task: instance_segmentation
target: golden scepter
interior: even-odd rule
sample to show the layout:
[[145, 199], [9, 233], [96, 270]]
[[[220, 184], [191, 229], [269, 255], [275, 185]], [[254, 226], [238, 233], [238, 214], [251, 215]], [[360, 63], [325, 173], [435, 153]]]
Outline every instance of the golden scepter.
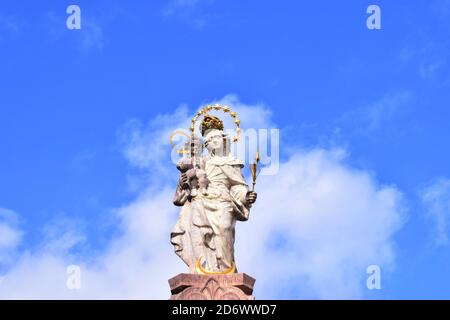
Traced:
[[258, 170], [258, 166], [260, 159], [259, 149], [256, 154], [255, 161], [255, 162], [250, 164], [250, 169], [252, 176], [252, 192], [254, 192], [256, 181], [256, 179], [259, 174]]

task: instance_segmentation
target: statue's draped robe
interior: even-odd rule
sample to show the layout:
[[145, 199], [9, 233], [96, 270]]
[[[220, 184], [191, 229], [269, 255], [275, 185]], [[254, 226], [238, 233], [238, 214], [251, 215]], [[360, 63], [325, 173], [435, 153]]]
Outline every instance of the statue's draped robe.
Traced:
[[174, 203], [182, 206], [179, 219], [171, 234], [171, 240], [176, 252], [190, 268], [192, 273], [195, 262], [200, 258], [206, 270], [215, 271], [221, 271], [230, 268], [234, 261], [235, 220], [246, 221], [249, 217], [249, 208], [245, 201], [248, 187], [242, 174], [243, 162], [231, 156], [220, 157], [214, 156], [206, 160], [205, 169], [209, 183], [206, 195], [194, 192], [195, 196], [190, 201], [186, 201], [189, 192], [178, 187], [175, 196]]

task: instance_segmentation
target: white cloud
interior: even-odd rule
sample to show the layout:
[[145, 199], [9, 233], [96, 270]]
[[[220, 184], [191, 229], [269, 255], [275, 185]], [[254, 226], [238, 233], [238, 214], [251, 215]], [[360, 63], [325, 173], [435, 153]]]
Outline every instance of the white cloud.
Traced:
[[[63, 252], [49, 252], [46, 247], [42, 247], [40, 251], [35, 253], [25, 252], [13, 267], [4, 275], [2, 284], [0, 288], [0, 299], [96, 299], [100, 298], [107, 299], [131, 298], [142, 299], [165, 299], [169, 297], [169, 288], [167, 280], [171, 277], [185, 270], [175, 255], [171, 251], [168, 232], [175, 221], [176, 209], [171, 205], [172, 191], [165, 189], [158, 192], [147, 190], [131, 204], [118, 209], [116, 213], [122, 218], [122, 228], [123, 234], [111, 242], [107, 250], [89, 261], [80, 261], [80, 258]], [[67, 277], [66, 268], [72, 264], [81, 266], [81, 290], [69, 290], [66, 286]]]
[[[385, 131], [393, 126], [394, 122], [409, 112], [409, 103], [414, 95], [409, 91], [400, 91], [385, 95], [375, 102], [359, 108], [354, 109], [339, 118], [336, 124], [338, 128], [349, 126], [356, 133], [369, 137], [375, 137], [381, 130]], [[396, 132], [398, 135], [398, 127], [395, 126]]]
[[163, 17], [168, 18], [175, 18], [180, 21], [195, 29], [200, 29], [204, 27], [210, 20], [210, 14], [207, 13], [205, 9], [215, 2], [212, 0], [171, 0], [162, 8], [161, 12]]
[[441, 178], [431, 184], [423, 190], [422, 189], [421, 196], [422, 200], [426, 208], [426, 213], [429, 219], [430, 218], [434, 225], [434, 238], [437, 245], [449, 245], [450, 219], [450, 179]]
[[53, 218], [42, 227], [41, 234], [42, 243], [39, 250], [49, 253], [56, 254], [65, 254], [69, 252], [77, 246], [83, 245], [86, 242], [87, 238], [84, 231], [84, 224], [76, 219], [60, 214]]
[[[77, 29], [69, 30], [65, 25], [65, 20], [69, 17], [69, 13], [62, 17], [60, 13], [50, 11], [45, 13], [45, 22], [51, 41], [59, 41], [64, 38], [73, 39], [82, 52], [90, 52], [94, 50], [101, 52], [103, 50], [105, 43], [105, 35], [104, 28], [117, 18], [118, 12], [112, 9], [107, 11], [106, 14], [101, 13], [93, 14], [86, 14], [81, 7], [81, 29]], [[60, 22], [63, 21], [63, 26]]]
[[[181, 105], [173, 112], [158, 115], [147, 124], [145, 125], [137, 119], [131, 119], [120, 129], [118, 134], [121, 147], [126, 158], [132, 166], [142, 169], [150, 169], [154, 172], [162, 173], [166, 174], [172, 172], [173, 166], [169, 163], [170, 159], [170, 154], [169, 137], [175, 130], [180, 129], [187, 133], [191, 124], [191, 120], [197, 110], [191, 110], [185, 105]], [[263, 129], [275, 126], [271, 121], [271, 112], [269, 108], [261, 103], [252, 105], [248, 105], [241, 103], [236, 95], [229, 94], [218, 100], [211, 101], [211, 103], [218, 103], [231, 106], [233, 110], [237, 112], [242, 123], [242, 127], [244, 130], [248, 128]], [[234, 130], [235, 126], [232, 118], [227, 115], [225, 116], [219, 111], [212, 111], [209, 113], [219, 115], [224, 121], [225, 129], [230, 128]], [[196, 134], [199, 134], [199, 122], [196, 123]]]
[[[394, 186], [380, 186], [371, 174], [345, 165], [345, 151], [317, 149], [312, 150], [297, 150], [288, 160], [280, 164], [280, 172], [274, 176], [260, 177], [256, 187], [260, 198], [252, 211], [250, 221], [237, 225], [236, 255], [239, 270], [257, 278], [255, 294], [257, 298], [302, 298], [315, 297], [324, 298], [361, 297], [365, 283], [365, 270], [369, 264], [379, 264], [385, 271], [394, 261], [393, 241], [392, 237], [401, 225], [402, 215], [401, 194]], [[0, 292], [0, 298], [153, 298], [166, 299], [169, 295], [168, 278], [187, 271], [183, 263], [174, 253], [169, 241], [169, 234], [176, 220], [178, 209], [172, 205], [173, 186], [167, 183], [171, 178], [160, 179], [160, 172], [149, 182], [147, 188], [131, 203], [115, 210], [121, 222], [121, 235], [111, 242], [106, 251], [86, 261], [63, 252], [51, 252], [43, 245], [38, 252], [26, 252], [9, 271], [4, 274]], [[187, 127], [191, 119], [190, 110], [182, 106], [173, 114], [161, 115], [145, 127], [134, 121], [120, 132], [126, 156], [132, 164], [144, 169], [154, 168], [155, 163], [176, 178], [177, 174], [173, 163], [164, 160], [166, 153], [158, 148], [167, 143], [168, 134], [175, 127]], [[234, 96], [228, 96], [220, 101], [228, 101], [240, 115], [244, 126], [266, 127], [271, 125], [270, 110], [263, 105], [244, 105]], [[66, 288], [66, 267], [72, 264], [81, 265], [81, 291], [71, 291]], [[154, 154], [148, 151], [149, 146], [156, 147]]]
[[5, 31], [10, 34], [16, 34], [19, 30], [19, 24], [17, 20], [14, 16], [6, 14], [2, 12], [0, 12], [0, 31]]
[[[232, 106], [233, 110], [236, 111], [242, 123], [242, 129], [251, 128], [270, 128], [275, 126], [271, 119], [272, 113], [269, 107], [262, 103], [252, 104], [251, 105], [240, 102], [238, 96], [233, 94], [229, 94], [219, 100], [213, 101], [210, 103], [217, 103]], [[223, 117], [220, 110], [218, 114], [224, 120], [224, 124], [226, 128], [235, 128], [231, 118], [227, 116]]]
[[[288, 297], [293, 298], [358, 298], [362, 296], [365, 283], [365, 271], [368, 265], [375, 264], [388, 271], [394, 261], [393, 242], [392, 237], [402, 224], [403, 209], [400, 192], [393, 186], [380, 186], [369, 173], [346, 166], [343, 150], [331, 150], [317, 149], [309, 151], [299, 151], [286, 162], [281, 164], [279, 173], [275, 176], [261, 178], [257, 187], [259, 198], [254, 208], [249, 223], [240, 225], [237, 234], [237, 249], [241, 270], [253, 270], [257, 280], [257, 296], [264, 298]], [[296, 292], [292, 293], [293, 288], [299, 288]]]
[[445, 67], [446, 63], [444, 59], [440, 59], [442, 60], [435, 60], [427, 62], [424, 62], [419, 65], [419, 72], [420, 76], [424, 79], [432, 79], [436, 78], [436, 77], [440, 70], [441, 70]]
[[131, 165], [143, 169], [150, 169], [158, 171], [167, 171], [167, 159], [170, 159], [169, 137], [175, 129], [186, 129], [190, 126], [189, 111], [186, 105], [182, 105], [175, 110], [175, 112], [160, 115], [152, 119], [145, 127], [140, 120], [134, 119], [130, 120], [120, 129], [118, 134], [120, 142], [124, 155]]
[[82, 34], [81, 41], [83, 48], [87, 50], [92, 49], [102, 50], [104, 45], [104, 34], [103, 29], [98, 22], [93, 19], [88, 19], [84, 17], [82, 19], [82, 29], [78, 31]]
[[18, 246], [21, 241], [22, 237], [22, 232], [18, 229], [17, 224], [18, 217], [16, 213], [10, 210], [4, 208], [0, 208], [0, 268], [2, 264], [6, 264], [10, 261], [13, 250]]
[[[449, 57], [449, 42], [444, 38], [439, 37], [439, 32], [431, 34], [431, 33], [422, 31], [414, 34], [405, 44], [399, 54], [400, 62], [404, 64], [409, 68], [416, 71], [422, 80], [444, 82], [449, 81], [445, 71], [448, 65]], [[431, 6], [436, 16], [435, 22], [442, 28], [448, 28], [448, 16], [449, 8], [448, 1], [444, 0], [447, 4], [437, 2]]]
[[0, 248], [9, 248], [13, 247], [17, 245], [20, 239], [20, 233], [9, 225], [5, 223], [0, 223]]

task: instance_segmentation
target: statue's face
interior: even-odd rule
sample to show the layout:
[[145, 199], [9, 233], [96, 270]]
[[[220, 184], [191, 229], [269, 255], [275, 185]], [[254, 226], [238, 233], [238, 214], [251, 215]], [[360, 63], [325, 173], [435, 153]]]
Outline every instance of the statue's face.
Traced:
[[225, 156], [229, 155], [230, 151], [230, 139], [225, 135], [224, 134], [223, 130], [212, 130], [206, 135], [206, 139], [205, 144], [210, 154], [213, 154], [217, 156]]
[[209, 149], [215, 150], [222, 149], [223, 145], [223, 137], [222, 132], [219, 131], [214, 133], [209, 137], [208, 142]]
[[214, 154], [218, 156], [224, 156], [228, 154], [229, 152], [228, 148], [225, 148], [225, 139], [224, 134], [222, 130], [212, 130], [206, 135], [206, 139], [205, 143], [207, 148], [209, 152]]

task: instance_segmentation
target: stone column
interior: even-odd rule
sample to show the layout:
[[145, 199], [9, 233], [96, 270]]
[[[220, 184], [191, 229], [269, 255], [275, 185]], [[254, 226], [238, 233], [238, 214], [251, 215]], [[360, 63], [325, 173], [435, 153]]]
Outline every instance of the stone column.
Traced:
[[254, 297], [252, 296], [255, 279], [244, 273], [238, 273], [226, 275], [206, 275], [182, 273], [168, 280], [171, 291], [171, 295], [170, 300], [254, 300]]

